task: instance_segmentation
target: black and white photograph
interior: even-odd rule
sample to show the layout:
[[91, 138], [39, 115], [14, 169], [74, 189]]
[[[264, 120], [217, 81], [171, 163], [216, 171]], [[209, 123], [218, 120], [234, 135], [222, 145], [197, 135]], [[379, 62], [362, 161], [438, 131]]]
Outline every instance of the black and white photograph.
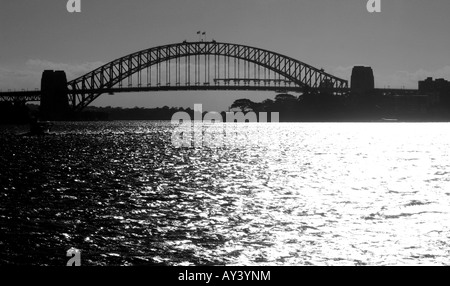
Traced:
[[[163, 266], [178, 269], [170, 280], [211, 284], [221, 281], [277, 281], [270, 267], [299, 266], [450, 266], [450, 1], [444, 0], [97, 0], [0, 0], [0, 266]], [[195, 266], [218, 266], [214, 273], [205, 272]]]

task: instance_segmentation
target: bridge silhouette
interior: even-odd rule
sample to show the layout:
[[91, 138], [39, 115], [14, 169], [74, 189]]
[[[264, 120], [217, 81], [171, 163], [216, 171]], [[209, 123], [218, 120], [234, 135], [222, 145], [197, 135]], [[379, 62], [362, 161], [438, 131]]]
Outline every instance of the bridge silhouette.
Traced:
[[[80, 111], [101, 95], [107, 93], [157, 91], [214, 90], [245, 90], [287, 92], [292, 91], [301, 92], [314, 89], [325, 88], [338, 92], [348, 90], [348, 81], [326, 73], [323, 69], [319, 69], [285, 55], [254, 47], [213, 41], [209, 42], [185, 42], [150, 48], [127, 55], [112, 61], [88, 73], [66, 83], [67, 87], [64, 96], [67, 96], [70, 108], [75, 111]], [[41, 86], [41, 90], [11, 92], [0, 92], [0, 100], [7, 101], [41, 101], [43, 91]]]
[[[41, 109], [51, 112], [58, 109], [60, 114], [69, 109], [78, 113], [100, 96], [107, 93], [111, 94], [125, 92], [210, 90], [227, 90], [272, 91], [280, 93], [291, 92], [306, 92], [324, 89], [328, 92], [341, 94], [350, 92], [348, 81], [326, 73], [323, 69], [319, 69], [295, 59], [278, 53], [259, 48], [235, 44], [217, 42], [213, 40], [209, 42], [186, 42], [159, 46], [139, 51], [114, 60], [79, 77], [67, 82], [64, 71], [55, 78], [44, 72], [40, 90], [26, 91], [14, 91], [0, 92], [0, 101], [20, 102], [41, 101]], [[398, 89], [373, 89], [378, 94], [415, 94], [418, 90]]]

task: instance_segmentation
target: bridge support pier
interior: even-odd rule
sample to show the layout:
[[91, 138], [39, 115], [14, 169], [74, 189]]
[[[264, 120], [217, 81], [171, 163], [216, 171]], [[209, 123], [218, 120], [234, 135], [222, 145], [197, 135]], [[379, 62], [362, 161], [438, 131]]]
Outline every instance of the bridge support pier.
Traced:
[[41, 84], [40, 116], [45, 120], [61, 120], [68, 119], [69, 115], [69, 103], [68, 99], [67, 78], [65, 72], [61, 71], [45, 70], [42, 75]]
[[358, 94], [367, 94], [373, 92], [375, 85], [374, 80], [374, 76], [373, 71], [371, 67], [358, 66], [354, 66], [352, 71], [351, 80], [351, 91]]

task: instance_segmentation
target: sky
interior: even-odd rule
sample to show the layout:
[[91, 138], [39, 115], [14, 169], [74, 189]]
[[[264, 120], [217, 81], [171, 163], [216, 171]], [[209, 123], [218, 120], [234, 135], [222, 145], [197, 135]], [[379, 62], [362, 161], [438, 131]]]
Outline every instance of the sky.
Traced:
[[[81, 0], [81, 13], [68, 13], [66, 9], [67, 0], [0, 0], [0, 89], [39, 89], [42, 71], [46, 69], [65, 70], [69, 81], [115, 59], [137, 51], [161, 45], [197, 40], [197, 30], [206, 31], [208, 40], [212, 38], [218, 41], [252, 46], [280, 53], [319, 68], [323, 68], [329, 73], [350, 81], [352, 67], [356, 65], [370, 66], [374, 69], [376, 87], [417, 88], [417, 81], [429, 77], [450, 79], [450, 0], [381, 0], [381, 13], [369, 13], [366, 8], [367, 0], [150, 0]], [[175, 106], [193, 108], [194, 103], [202, 103], [206, 110], [226, 110], [237, 98], [249, 98], [258, 102], [276, 95], [272, 92], [226, 92], [220, 91], [198, 92], [179, 92], [124, 93], [113, 95], [103, 95], [91, 104], [96, 106], [149, 107]]]

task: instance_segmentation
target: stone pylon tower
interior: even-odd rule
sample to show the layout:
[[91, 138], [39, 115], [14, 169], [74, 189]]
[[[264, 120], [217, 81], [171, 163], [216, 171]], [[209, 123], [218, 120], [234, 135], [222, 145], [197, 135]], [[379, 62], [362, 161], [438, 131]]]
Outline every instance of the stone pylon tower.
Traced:
[[42, 119], [49, 120], [60, 120], [67, 119], [69, 115], [69, 106], [67, 88], [67, 78], [65, 72], [61, 71], [45, 70], [42, 75], [41, 84], [41, 93], [40, 112]]
[[371, 67], [357, 66], [355, 66], [352, 71], [351, 80], [351, 88], [352, 92], [360, 93], [363, 94], [372, 92], [375, 86], [374, 80], [374, 76], [373, 71]]

